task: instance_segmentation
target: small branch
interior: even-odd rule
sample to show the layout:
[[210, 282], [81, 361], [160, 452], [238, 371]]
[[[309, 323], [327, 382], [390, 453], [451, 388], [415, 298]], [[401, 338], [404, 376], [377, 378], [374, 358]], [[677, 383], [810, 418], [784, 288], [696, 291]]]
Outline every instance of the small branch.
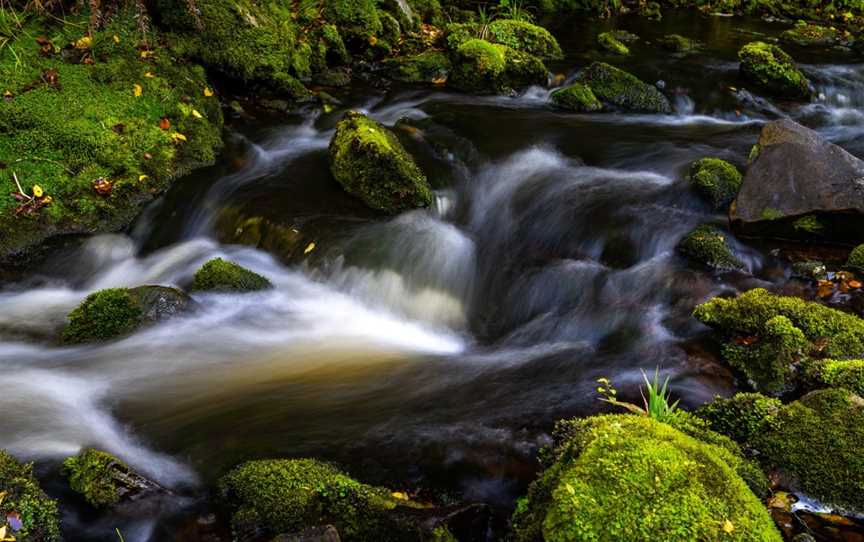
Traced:
[[19, 192], [19, 194], [27, 198], [32, 201], [32, 197], [25, 193], [21, 186], [16, 173], [13, 170], [12, 175], [15, 183]]

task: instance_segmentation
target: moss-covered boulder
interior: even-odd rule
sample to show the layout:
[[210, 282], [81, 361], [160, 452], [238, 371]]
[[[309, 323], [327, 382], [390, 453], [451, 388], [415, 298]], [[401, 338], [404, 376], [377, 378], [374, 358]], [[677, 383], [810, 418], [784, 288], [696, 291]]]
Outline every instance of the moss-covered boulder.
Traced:
[[721, 271], [738, 270], [745, 270], [745, 265], [733, 253], [727, 242], [725, 234], [715, 226], [707, 224], [703, 224], [691, 231], [680, 240], [676, 247], [677, 251], [687, 258], [709, 268]]
[[404, 210], [429, 206], [433, 200], [433, 193], [426, 177], [399, 141], [395, 134], [376, 121], [358, 112], [348, 112], [338, 124], [329, 148], [331, 170], [335, 179], [351, 194], [359, 198], [371, 208], [389, 213], [396, 213]]
[[718, 398], [696, 410], [696, 415], [707, 422], [712, 430], [727, 436], [740, 443], [747, 443], [759, 431], [766, 417], [775, 415], [783, 405], [778, 399], [770, 398], [758, 393], [738, 393], [728, 398]]
[[496, 19], [488, 25], [488, 31], [492, 42], [504, 45], [512, 49], [523, 52], [544, 60], [551, 60], [561, 58], [563, 53], [556, 39], [544, 28], [523, 20], [501, 19]]
[[110, 507], [124, 500], [136, 498], [161, 489], [158, 485], [140, 475], [123, 462], [109, 453], [88, 448], [81, 451], [78, 455], [69, 457], [64, 461], [62, 470], [72, 490], [79, 494], [92, 506], [96, 508]]
[[385, 62], [390, 77], [399, 81], [416, 84], [440, 84], [446, 81], [452, 66], [447, 55], [440, 51], [429, 50], [415, 55], [391, 59]]
[[860, 244], [855, 247], [850, 253], [845, 264], [849, 267], [860, 269], [864, 269], [864, 244]]
[[696, 161], [691, 164], [688, 177], [691, 184], [702, 197], [713, 204], [714, 209], [719, 211], [727, 209], [737, 195], [742, 183], [742, 175], [733, 165], [721, 159], [708, 157]]
[[799, 99], [809, 98], [811, 94], [810, 83], [804, 74], [796, 67], [792, 58], [778, 46], [758, 41], [745, 45], [738, 53], [741, 75], [756, 84], [762, 89], [782, 98]]
[[235, 263], [219, 258], [214, 258], [205, 263], [193, 276], [191, 291], [204, 292], [252, 292], [272, 288], [272, 283], [266, 278]]
[[577, 74], [576, 81], [590, 87], [594, 94], [605, 104], [629, 111], [660, 113], [672, 113], [672, 108], [670, 102], [661, 92], [654, 87], [643, 82], [631, 74], [608, 64], [600, 62], [594, 62]]
[[531, 85], [545, 85], [549, 75], [545, 66], [540, 59], [529, 54], [515, 50], [507, 46], [475, 38], [464, 42], [453, 53], [453, 73], [447, 83], [456, 89], [469, 92], [478, 92], [503, 93]]
[[671, 34], [663, 37], [658, 40], [658, 44], [665, 49], [672, 52], [681, 54], [694, 52], [700, 49], [701, 45], [698, 41], [687, 38], [678, 34]]
[[823, 359], [811, 361], [804, 366], [804, 386], [811, 389], [826, 388], [844, 388], [860, 396], [864, 396], [864, 359], [842, 360]]
[[324, 4], [323, 16], [330, 22], [334, 24], [344, 33], [346, 38], [362, 42], [366, 41], [382, 32], [383, 26], [375, 0], [327, 0]]
[[596, 112], [602, 110], [603, 106], [599, 99], [596, 97], [590, 87], [580, 83], [576, 83], [556, 90], [551, 94], [551, 101], [560, 108], [578, 112]]
[[782, 539], [766, 510], [734, 468], [741, 459], [723, 447], [703, 442], [648, 417], [628, 415], [602, 416], [558, 424], [555, 448], [548, 455], [554, 460], [531, 486], [527, 497], [519, 501], [513, 520], [515, 541], [531, 541], [662, 540], [667, 541], [722, 540], [778, 542]]
[[598, 35], [597, 40], [598, 43], [601, 48], [606, 51], [616, 55], [626, 56], [630, 54], [630, 50], [625, 44], [618, 40], [612, 32], [604, 32]]
[[[87, 14], [68, 16], [64, 25], [26, 13], [10, 14], [10, 41], [0, 48], [0, 79], [5, 97], [0, 102], [0, 183], [5, 187], [0, 203], [0, 261], [28, 251], [52, 236], [119, 230], [127, 225], [140, 211], [141, 206], [169, 187], [174, 179], [196, 167], [212, 163], [221, 144], [222, 113], [217, 99], [210, 90], [202, 67], [183, 61], [161, 46], [161, 37], [155, 33], [144, 39], [133, 16], [122, 11], [111, 18], [104, 29], [87, 36]], [[12, 198], [9, 192], [18, 192], [13, 178], [17, 177], [24, 193]], [[44, 46], [33, 37], [45, 36]], [[8, 6], [2, 16], [12, 12]]]
[[105, 341], [122, 337], [144, 326], [168, 319], [185, 311], [193, 305], [190, 298], [183, 292], [173, 288], [161, 286], [142, 286], [134, 289], [116, 288], [101, 290], [90, 295], [75, 309], [68, 316], [68, 323], [62, 333], [62, 338], [65, 343], [70, 344]]
[[16, 542], [54, 542], [60, 540], [59, 516], [56, 502], [48, 497], [41, 488], [34, 475], [32, 464], [22, 464], [4, 450], [0, 450], [0, 494], [5, 495], [0, 502], [0, 527], [6, 526], [6, 536], [12, 536]]
[[804, 22], [800, 21], [792, 28], [785, 31], [780, 34], [780, 40], [786, 43], [790, 43], [802, 47], [827, 47], [838, 44], [842, 40], [843, 36], [841, 32], [834, 28]]

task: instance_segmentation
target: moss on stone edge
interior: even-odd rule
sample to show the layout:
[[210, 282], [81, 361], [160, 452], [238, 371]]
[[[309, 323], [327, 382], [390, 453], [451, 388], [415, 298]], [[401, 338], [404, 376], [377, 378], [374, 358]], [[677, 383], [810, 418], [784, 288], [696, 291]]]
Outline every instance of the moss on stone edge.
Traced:
[[850, 360], [836, 360], [826, 359], [824, 360], [814, 360], [806, 364], [804, 368], [804, 377], [806, 387], [813, 389], [830, 387], [847, 389], [859, 395], [864, 397], [864, 360], [860, 359]]
[[430, 206], [433, 200], [433, 193], [424, 174], [391, 131], [372, 119], [358, 112], [347, 112], [338, 125], [329, 147], [331, 172], [346, 191], [362, 200], [371, 208], [389, 213], [396, 213], [404, 210]]
[[506, 19], [497, 19], [490, 23], [488, 29], [491, 36], [491, 41], [531, 55], [544, 60], [558, 59], [563, 57], [562, 51], [556, 39], [544, 28], [525, 21]]
[[392, 497], [388, 490], [362, 484], [330, 465], [312, 459], [262, 460], [244, 463], [220, 479], [219, 492], [233, 510], [232, 525], [236, 533], [253, 528], [262, 529], [270, 535], [287, 532], [295, 532], [312, 525], [333, 524], [345, 540], [396, 540], [400, 537], [390, 529], [394, 527], [388, 520], [387, 511], [403, 503]]
[[695, 161], [691, 164], [689, 171], [689, 179], [691, 184], [703, 198], [712, 203], [715, 210], [726, 210], [738, 194], [742, 183], [742, 174], [731, 164], [719, 158], [706, 157]]
[[112, 469], [119, 465], [125, 470], [129, 470], [120, 460], [108, 453], [89, 448], [81, 451], [78, 455], [67, 458], [63, 464], [63, 473], [67, 477], [72, 490], [82, 495], [88, 503], [97, 508], [106, 507], [116, 504], [120, 498], [119, 489], [112, 473]]
[[707, 224], [703, 224], [691, 231], [679, 241], [676, 248], [682, 255], [709, 268], [719, 270], [744, 270], [745, 266], [732, 252], [726, 240], [725, 234], [715, 226]]
[[677, 34], [670, 34], [659, 39], [658, 42], [661, 47], [667, 50], [677, 53], [689, 53], [698, 50], [700, 46], [699, 42]]
[[672, 113], [672, 108], [667, 98], [654, 87], [643, 82], [631, 74], [605, 63], [595, 62], [577, 74], [577, 81], [587, 85], [602, 102], [613, 105], [626, 110], [660, 113]]
[[92, 293], [75, 309], [68, 316], [69, 324], [64, 328], [62, 336], [64, 342], [73, 344], [107, 340], [119, 337], [130, 333], [140, 325], [143, 314], [142, 308], [127, 288], [111, 288]]
[[17, 542], [54, 542], [60, 540], [59, 517], [57, 504], [44, 493], [34, 475], [32, 464], [22, 464], [4, 450], [0, 450], [0, 492], [5, 492], [5, 496], [0, 504], [0, 525], [4, 525], [9, 514], [18, 513], [22, 525], [18, 531], [9, 530], [8, 534], [14, 535]]
[[785, 31], [780, 34], [780, 40], [787, 43], [791, 43], [803, 47], [827, 47], [836, 44], [841, 40], [842, 36], [841, 32], [833, 28], [801, 22], [794, 27]]
[[616, 38], [612, 32], [604, 32], [598, 35], [597, 40], [598, 44], [605, 50], [616, 55], [627, 56], [630, 54], [629, 48], [623, 43]]
[[429, 50], [415, 55], [391, 59], [386, 62], [390, 77], [396, 80], [409, 83], [422, 84], [438, 83], [446, 80], [451, 69], [450, 61], [446, 54], [440, 51]]
[[272, 284], [268, 279], [237, 264], [220, 258], [214, 258], [205, 263], [202, 267], [195, 272], [190, 291], [216, 291], [249, 292], [272, 288]]
[[327, 0], [324, 4], [323, 14], [326, 19], [340, 28], [347, 38], [362, 41], [368, 41], [370, 37], [376, 36], [384, 29], [377, 8], [375, 0]]
[[502, 45], [475, 38], [464, 42], [453, 52], [453, 73], [448, 81], [449, 85], [460, 90], [470, 92], [485, 92], [500, 93], [531, 85], [541, 85], [547, 83], [548, 73], [544, 64], [538, 58]]
[[740, 344], [733, 342], [724, 344], [722, 350], [724, 359], [733, 367], [745, 375], [754, 388], [764, 393], [778, 394], [789, 391], [795, 387], [796, 369], [811, 347], [801, 330], [794, 326], [788, 318], [779, 314], [766, 322], [764, 331], [753, 344], [747, 344], [746, 339]]
[[740, 443], [748, 443], [755, 434], [759, 432], [766, 417], [776, 414], [783, 404], [777, 399], [767, 397], [759, 393], [738, 393], [728, 398], [717, 398], [713, 401], [699, 408], [695, 414], [700, 418], [706, 421], [712, 430], [727, 436]]
[[860, 244], [853, 249], [850, 253], [847, 260], [846, 265], [853, 268], [864, 269], [864, 244]]
[[738, 53], [741, 74], [765, 90], [779, 97], [798, 99], [806, 99], [811, 95], [810, 84], [808, 80], [800, 70], [796, 67], [792, 58], [778, 46], [757, 41], [745, 45]]
[[[628, 415], [613, 415], [563, 422], [555, 431], [566, 431], [568, 437], [555, 452], [556, 460], [530, 487], [528, 496], [519, 501], [513, 520], [515, 539], [520, 542], [543, 540], [547, 542], [609, 540], [663, 540], [668, 541], [715, 540], [779, 542], [781, 538], [767, 512], [734, 469], [739, 458], [725, 448], [705, 443], [647, 417]], [[729, 533], [727, 521], [734, 527]]]
[[551, 100], [558, 106], [570, 110], [580, 112], [596, 112], [602, 110], [603, 105], [588, 86], [576, 82], [575, 84], [555, 90], [551, 95]]

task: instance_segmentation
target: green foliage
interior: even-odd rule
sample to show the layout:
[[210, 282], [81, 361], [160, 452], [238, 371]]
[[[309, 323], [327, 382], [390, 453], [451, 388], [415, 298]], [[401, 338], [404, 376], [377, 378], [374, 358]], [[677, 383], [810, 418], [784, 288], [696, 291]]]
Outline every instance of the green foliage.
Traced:
[[677, 251], [686, 257], [709, 268], [719, 270], [744, 270], [745, 266], [733, 253], [728, 244], [724, 233], [715, 226], [707, 224], [703, 224], [691, 231], [680, 240], [676, 247]]
[[108, 340], [128, 334], [140, 325], [143, 314], [139, 304], [127, 289], [119, 288], [101, 290], [90, 295], [68, 315], [69, 322], [63, 331], [63, 341], [72, 344]]
[[742, 183], [742, 175], [733, 165], [721, 159], [708, 157], [697, 160], [690, 165], [689, 178], [691, 184], [703, 198], [712, 203], [716, 210], [726, 210], [737, 195]]
[[780, 97], [791, 98], [808, 98], [811, 94], [809, 82], [802, 72], [796, 67], [792, 58], [779, 47], [775, 45], [757, 41], [745, 45], [738, 53], [741, 74], [764, 90]]
[[555, 431], [555, 446], [546, 452], [546, 458], [554, 460], [529, 489], [528, 497], [520, 500], [513, 519], [514, 539], [519, 542], [541, 540], [548, 542], [568, 541], [641, 540], [688, 541], [696, 540], [781, 541], [780, 535], [766, 511], [735, 470], [742, 460], [727, 448], [702, 442], [652, 418], [640, 416], [614, 415], [560, 422]]
[[331, 170], [334, 177], [346, 191], [362, 200], [371, 208], [389, 213], [395, 213], [403, 210], [430, 206], [433, 200], [433, 193], [425, 176], [393, 132], [372, 119], [360, 113], [351, 111], [338, 124], [329, 148]]
[[574, 111], [581, 112], [594, 112], [602, 110], [603, 105], [588, 86], [576, 82], [575, 84], [555, 90], [551, 95], [552, 101], [560, 107]]
[[499, 0], [499, 4], [496, 7], [496, 12], [501, 18], [517, 21], [523, 21], [529, 23], [533, 22], [533, 16], [521, 0]]
[[271, 288], [272, 284], [268, 279], [237, 264], [220, 258], [214, 258], [205, 263], [200, 269], [194, 273], [191, 291], [214, 291], [247, 292], [262, 290]]
[[16, 542], [55, 542], [60, 540], [59, 517], [57, 504], [44, 493], [34, 475], [32, 464], [22, 464], [4, 450], [0, 450], [0, 494], [5, 494], [0, 501], [0, 526], [6, 524], [10, 515], [18, 514], [22, 527], [13, 533], [10, 528], [8, 534], [14, 534]]
[[864, 244], [860, 244], [853, 249], [850, 253], [847, 260], [846, 265], [853, 268], [864, 269]]
[[119, 489], [111, 471], [119, 466], [122, 470], [129, 470], [121, 461], [112, 455], [105, 452], [88, 448], [81, 451], [78, 455], [67, 458], [63, 464], [63, 473], [67, 477], [72, 490], [82, 495], [88, 503], [97, 508], [106, 507], [116, 504], [120, 499]]
[[597, 40], [599, 45], [605, 50], [617, 55], [626, 56], [630, 54], [629, 48], [623, 43], [616, 38], [612, 32], [604, 32], [599, 34]]
[[577, 81], [590, 87], [594, 94], [605, 104], [610, 104], [626, 110], [661, 113], [671, 113], [672, 109], [667, 98], [654, 87], [643, 82], [631, 74], [605, 63], [595, 62], [577, 74]]
[[671, 398], [671, 392], [668, 388], [669, 379], [668, 375], [661, 386], [659, 380], [659, 369], [655, 369], [653, 380], [649, 380], [647, 374], [643, 371], [642, 375], [645, 383], [645, 389], [641, 392], [645, 406], [645, 410], [648, 416], [656, 420], [664, 423], [675, 417], [679, 401], [670, 402]]

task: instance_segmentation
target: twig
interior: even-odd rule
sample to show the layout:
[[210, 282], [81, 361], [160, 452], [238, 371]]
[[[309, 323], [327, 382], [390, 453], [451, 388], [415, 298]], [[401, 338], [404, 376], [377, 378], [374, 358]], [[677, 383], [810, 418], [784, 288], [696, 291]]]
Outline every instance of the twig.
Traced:
[[15, 183], [18, 189], [19, 193], [20, 194], [25, 197], [28, 198], [31, 202], [33, 198], [25, 193], [21, 186], [16, 173], [13, 170], [12, 175]]
[[41, 161], [51, 163], [57, 165], [63, 169], [69, 174], [74, 176], [76, 174], [71, 170], [69, 169], [61, 163], [55, 160], [34, 156], [29, 157], [25, 157], [16, 159], [11, 163], [18, 163], [26, 161]]

